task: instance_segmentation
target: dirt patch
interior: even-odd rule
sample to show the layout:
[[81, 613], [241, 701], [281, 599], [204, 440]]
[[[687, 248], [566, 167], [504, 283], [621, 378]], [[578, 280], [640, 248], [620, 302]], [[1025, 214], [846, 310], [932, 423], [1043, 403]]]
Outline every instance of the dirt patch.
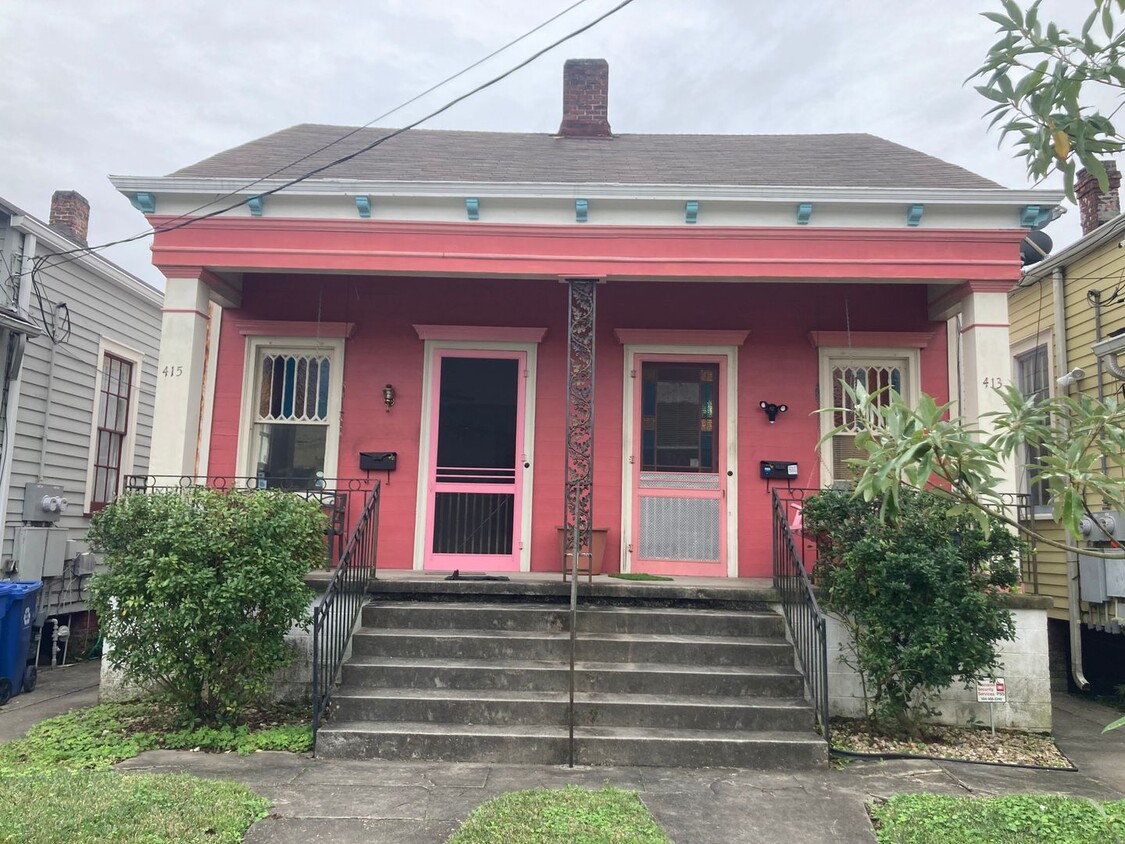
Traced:
[[1029, 733], [1007, 730], [997, 730], [994, 737], [988, 728], [926, 726], [921, 740], [890, 737], [876, 732], [864, 721], [849, 719], [832, 719], [832, 747], [846, 751], [877, 754], [895, 754], [1014, 765], [1026, 765], [1056, 768], [1071, 768], [1071, 764], [1058, 749], [1049, 735]]

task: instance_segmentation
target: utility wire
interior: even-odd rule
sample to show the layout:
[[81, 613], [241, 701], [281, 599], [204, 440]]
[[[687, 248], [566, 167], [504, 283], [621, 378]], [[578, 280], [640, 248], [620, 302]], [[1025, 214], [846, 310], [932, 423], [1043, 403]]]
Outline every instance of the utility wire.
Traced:
[[[632, 3], [635, 0], [622, 0], [614, 6], [588, 23], [566, 34], [510, 68], [403, 127], [392, 131], [352, 152], [286, 181], [282, 184], [213, 211], [150, 229], [136, 235], [93, 246], [83, 247], [56, 253], [52, 257], [65, 259], [53, 262], [48, 266], [57, 266], [75, 260], [82, 255], [138, 240], [152, 235], [176, 230], [228, 212], [245, 205], [252, 199], [265, 197], [279, 192], [353, 159], [410, 130], [415, 128], [441, 114], [467, 99], [489, 88], [530, 64], [551, 50], [587, 31]], [[527, 34], [541, 28], [580, 3], [576, 3]], [[355, 134], [366, 126], [353, 129], [345, 138]], [[340, 138], [322, 148], [327, 148], [344, 139]], [[291, 167], [291, 163], [274, 173], [280, 172]], [[303, 161], [318, 150], [299, 159]], [[261, 177], [255, 184], [268, 177]]]

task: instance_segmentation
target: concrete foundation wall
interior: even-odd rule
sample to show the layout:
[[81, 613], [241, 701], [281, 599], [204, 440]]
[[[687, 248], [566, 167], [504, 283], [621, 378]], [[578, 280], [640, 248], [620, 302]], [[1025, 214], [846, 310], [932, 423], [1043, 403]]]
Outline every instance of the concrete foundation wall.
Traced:
[[[1051, 682], [1048, 652], [1047, 618], [1046, 609], [1011, 609], [1016, 629], [1016, 640], [1000, 642], [1001, 669], [996, 674], [1006, 680], [1008, 703], [993, 704], [996, 727], [1049, 733], [1052, 727], [1051, 704]], [[850, 639], [838, 616], [829, 615], [827, 635], [829, 659], [829, 705], [832, 716], [861, 717], [865, 714], [861, 682], [858, 674], [838, 659], [842, 647], [847, 647]], [[942, 693], [934, 705], [941, 713], [934, 722], [951, 725], [964, 725], [972, 719], [989, 724], [989, 705], [976, 702], [976, 689], [954, 684]]]

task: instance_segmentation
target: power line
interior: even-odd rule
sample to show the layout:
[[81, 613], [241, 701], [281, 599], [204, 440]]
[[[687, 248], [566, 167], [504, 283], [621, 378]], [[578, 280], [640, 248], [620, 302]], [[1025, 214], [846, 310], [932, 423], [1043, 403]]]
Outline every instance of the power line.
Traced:
[[[286, 181], [280, 185], [205, 214], [190, 217], [128, 237], [93, 246], [81, 247], [57, 253], [49, 257], [64, 258], [47, 266], [59, 266], [74, 260], [82, 255], [138, 240], [151, 235], [176, 230], [228, 212], [245, 205], [252, 199], [265, 197], [279, 192], [311, 178], [327, 170], [351, 160], [410, 130], [415, 128], [441, 114], [467, 99], [489, 88], [530, 64], [551, 50], [587, 31], [632, 3], [635, 0], [623, 0], [588, 23], [566, 34], [503, 72], [403, 127], [392, 131], [352, 152]], [[580, 4], [576, 3], [512, 43], [518, 41], [551, 22]], [[349, 137], [381, 118], [376, 118], [364, 127], [358, 127], [343, 137]], [[325, 150], [344, 139], [340, 138], [321, 148]], [[319, 150], [298, 159], [298, 163], [315, 154]], [[291, 167], [291, 163], [274, 172], [280, 172]], [[254, 184], [267, 177], [261, 177]]]

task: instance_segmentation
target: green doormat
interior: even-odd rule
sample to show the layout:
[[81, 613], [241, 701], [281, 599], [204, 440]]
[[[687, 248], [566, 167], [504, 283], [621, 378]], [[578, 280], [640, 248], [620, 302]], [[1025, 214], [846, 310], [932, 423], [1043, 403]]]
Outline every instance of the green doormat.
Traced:
[[608, 577], [634, 581], [673, 581], [672, 577], [663, 576], [644, 573], [610, 573]]

